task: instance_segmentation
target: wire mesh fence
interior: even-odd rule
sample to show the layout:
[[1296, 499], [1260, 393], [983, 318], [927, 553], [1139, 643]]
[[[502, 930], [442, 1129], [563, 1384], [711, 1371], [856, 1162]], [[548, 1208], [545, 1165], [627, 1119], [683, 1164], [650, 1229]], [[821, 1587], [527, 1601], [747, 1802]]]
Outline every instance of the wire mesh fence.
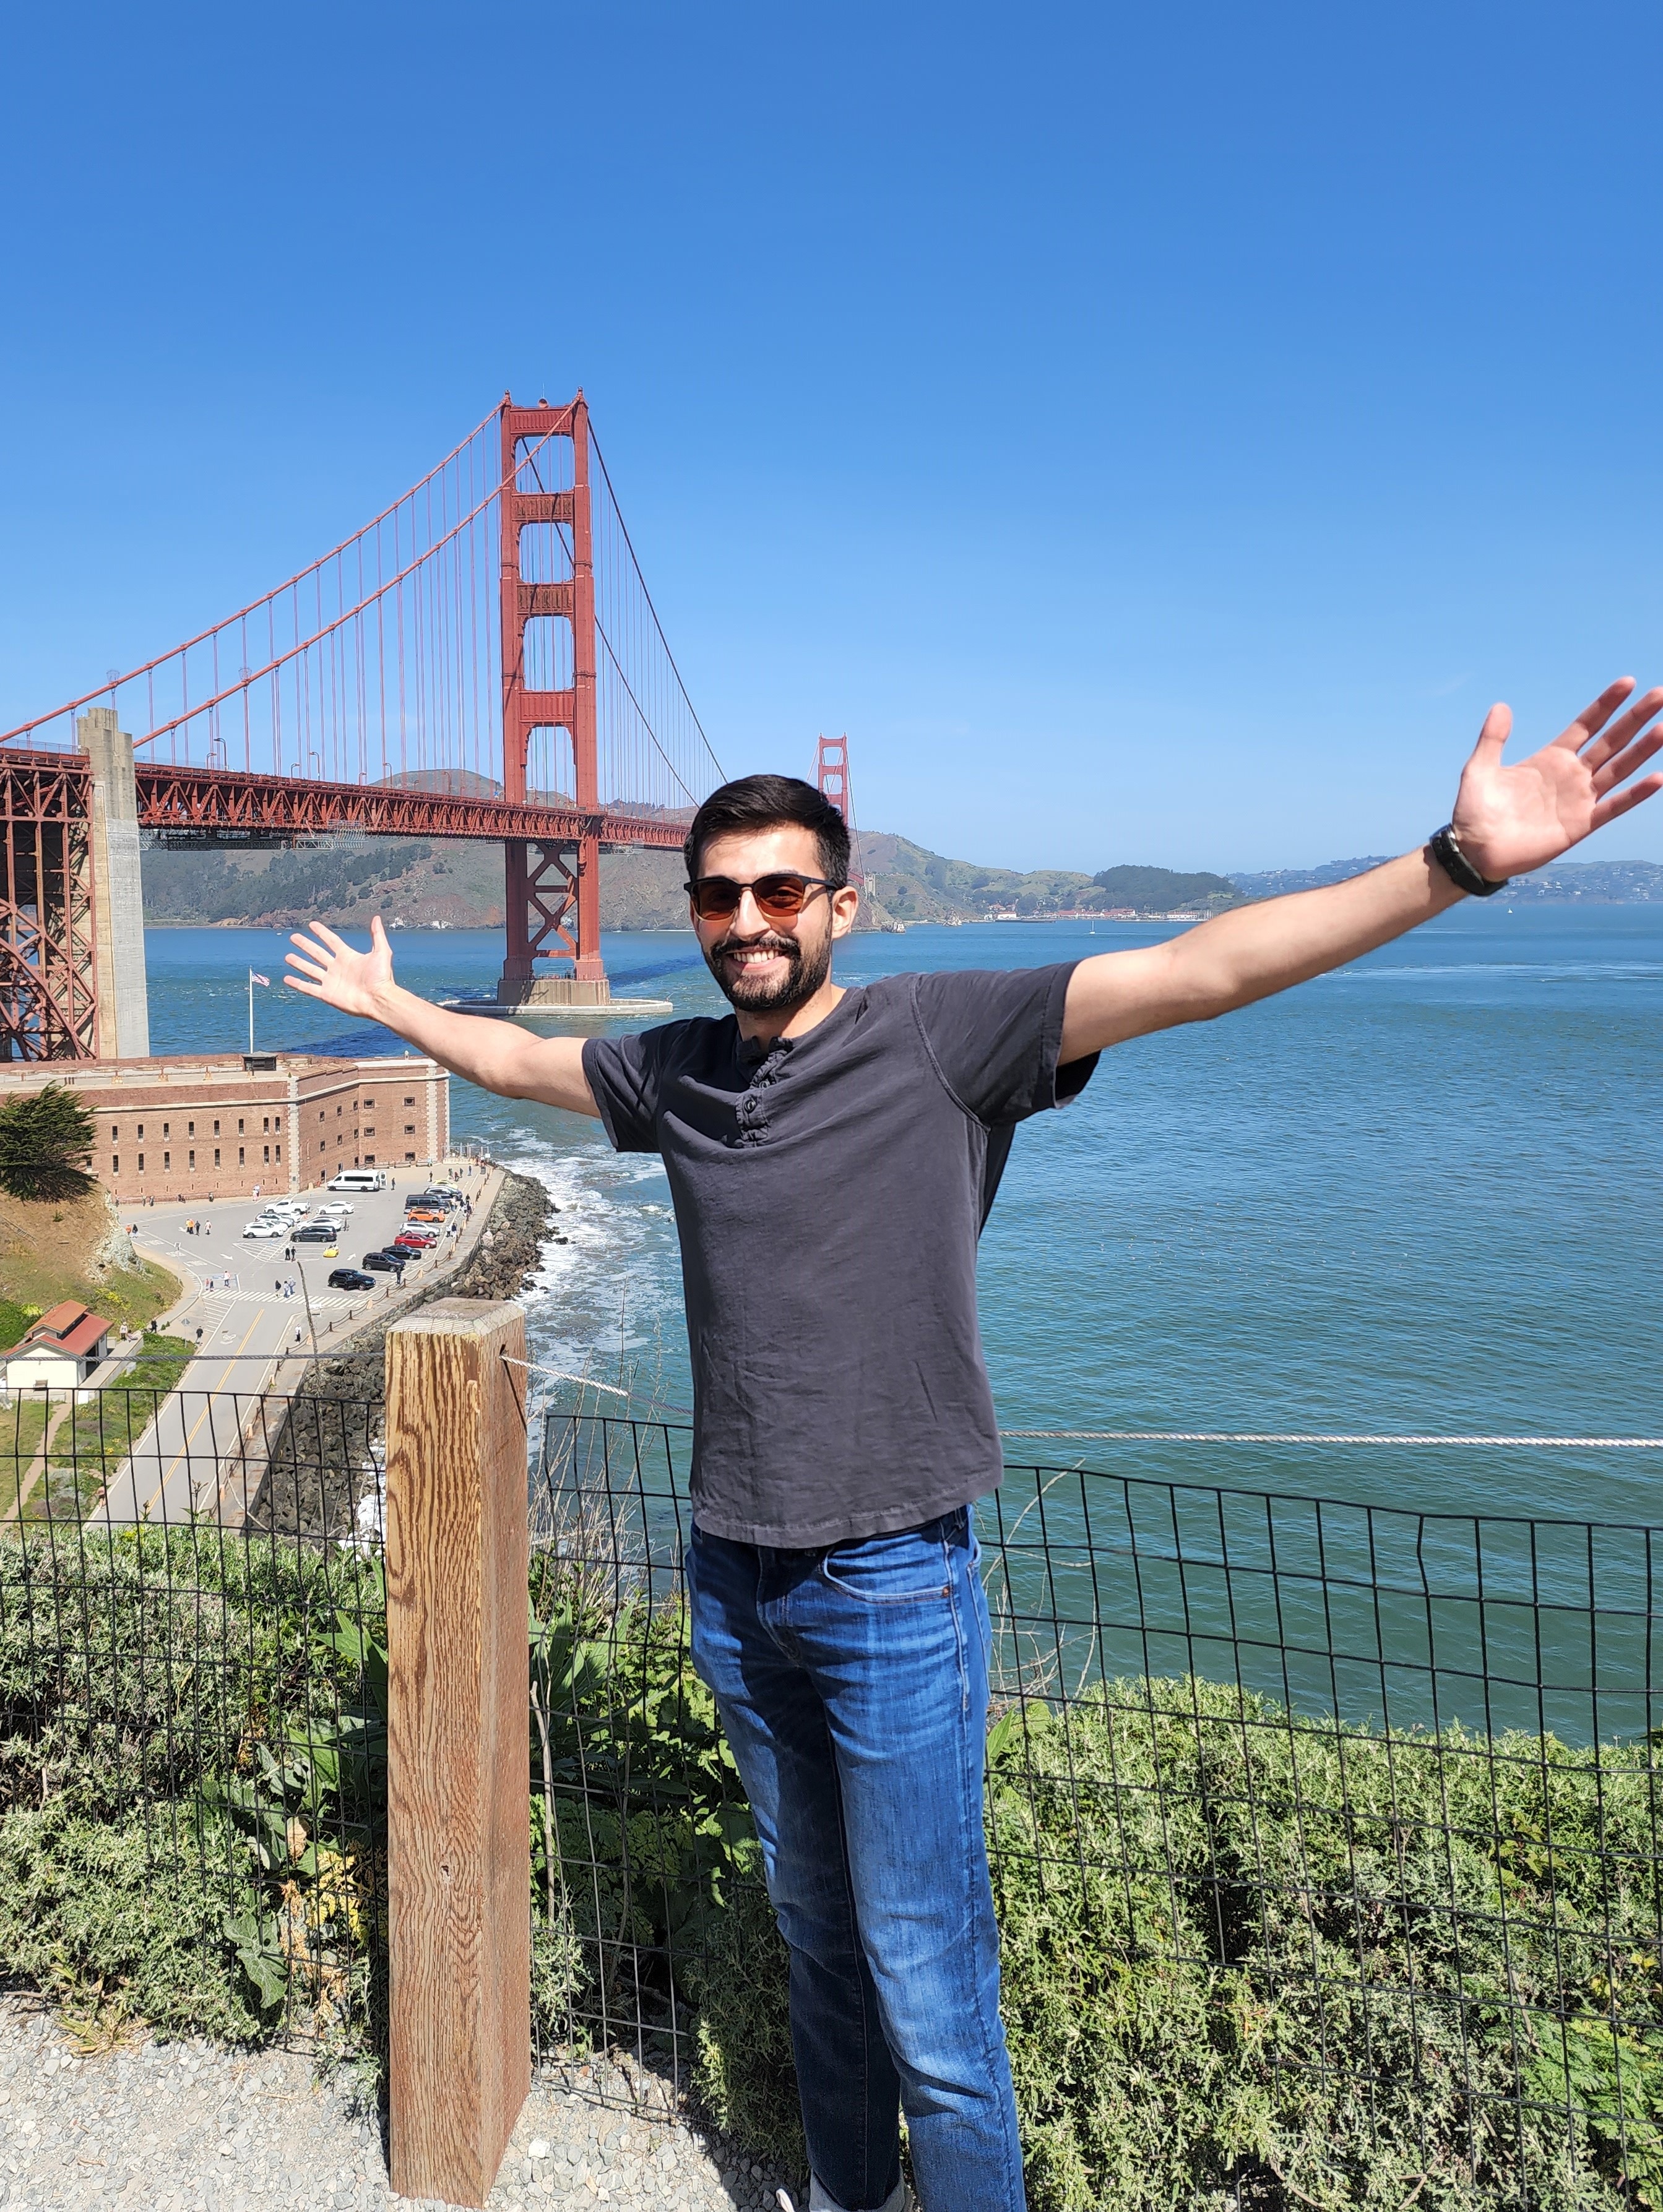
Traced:
[[385, 1912], [385, 1602], [378, 1525], [380, 1407], [226, 1393], [110, 1391], [67, 1394], [64, 1407], [13, 1406], [0, 1432], [0, 1474], [12, 1507], [0, 1520], [0, 1955], [7, 1972], [52, 1990], [94, 2039], [119, 2032], [126, 2014], [235, 2036], [297, 2035], [350, 2053], [375, 2032]]
[[[1004, 1942], [1005, 2006], [1035, 2204], [1602, 2206], [1663, 2204], [1663, 1899], [1659, 1880], [1656, 1529], [1411, 1510], [1138, 1473], [1015, 1466], [978, 1514], [996, 1650], [986, 1819]], [[94, 2025], [114, 2008], [240, 2035], [285, 2033], [374, 2063], [385, 2036], [386, 1617], [380, 1545], [381, 1412], [374, 1403], [265, 1400], [152, 1410], [81, 1407], [49, 1449], [25, 1432], [3, 1464], [52, 1462], [0, 1533], [0, 1955]], [[529, 1647], [534, 2049], [546, 2069], [619, 2057], [757, 2141], [792, 2125], [783, 1958], [742, 1794], [710, 1698], [691, 1668], [680, 1561], [689, 1534], [689, 1434], [673, 1425], [550, 1413], [531, 1426]]]
[[[1140, 1474], [1013, 1465], [978, 1517], [996, 1649], [986, 1818], [1003, 1934], [1005, 2008], [1036, 2204], [1663, 2203], [1663, 1918], [1658, 1833], [1656, 1530], [1645, 1527], [1415, 1511]], [[551, 1415], [545, 1424], [533, 1503], [546, 1616], [574, 1624], [548, 1691], [570, 1732], [543, 1748], [545, 1911], [569, 1945], [542, 2030], [554, 2052], [605, 2045], [692, 2075], [722, 2109], [785, 2124], [789, 2075], [770, 2024], [784, 2011], [784, 1977], [737, 1785], [689, 1660], [679, 1561], [688, 1527], [685, 1434], [654, 1425]]]

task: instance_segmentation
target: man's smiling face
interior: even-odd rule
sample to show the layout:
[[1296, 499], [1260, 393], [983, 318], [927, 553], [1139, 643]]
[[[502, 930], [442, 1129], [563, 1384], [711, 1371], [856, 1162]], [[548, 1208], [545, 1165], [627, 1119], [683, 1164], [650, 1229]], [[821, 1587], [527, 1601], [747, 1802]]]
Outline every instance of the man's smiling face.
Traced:
[[[812, 999], [829, 975], [832, 943], [850, 928], [859, 898], [851, 886], [831, 893], [815, 885], [800, 913], [788, 920], [771, 920], [759, 911], [749, 890], [730, 915], [703, 921], [693, 913], [693, 924], [702, 951], [718, 985], [738, 1012], [761, 1015], [792, 1012]], [[789, 872], [815, 879], [825, 873], [818, 841], [809, 830], [790, 823], [712, 838], [703, 847], [698, 863], [699, 877], [722, 876], [745, 885], [771, 873]]]

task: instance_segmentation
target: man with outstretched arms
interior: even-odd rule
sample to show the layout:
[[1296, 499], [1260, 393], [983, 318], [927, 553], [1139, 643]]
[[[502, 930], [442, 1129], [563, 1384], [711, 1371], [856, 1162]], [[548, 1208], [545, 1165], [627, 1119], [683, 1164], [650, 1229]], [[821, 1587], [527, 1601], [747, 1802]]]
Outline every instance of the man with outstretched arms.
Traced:
[[715, 1692], [753, 1812], [790, 1967], [791, 2022], [816, 2212], [899, 2212], [899, 2111], [905, 2109], [915, 2174], [927, 2212], [1022, 2212], [1022, 2162], [998, 2004], [997, 1948], [981, 1820], [989, 1620], [978, 1573], [971, 1503], [1000, 1481], [1001, 1453], [975, 1314], [975, 1248], [1020, 1121], [1078, 1095], [1103, 1050], [1135, 1036], [1225, 1013], [1351, 961], [1455, 904], [1544, 864], [1663, 787], [1663, 773], [1635, 776], [1663, 744], [1663, 689], [1634, 700], [1625, 678], [1532, 758], [1504, 765], [1508, 710], [1493, 708], [1462, 775], [1451, 824], [1421, 848], [1344, 883], [1228, 911], [1162, 944], [1020, 972], [900, 975], [845, 990], [832, 980], [832, 948], [856, 918], [845, 824], [818, 792], [794, 778], [753, 775], [719, 789], [697, 812], [685, 843], [691, 927], [733, 1012], [614, 1036], [546, 1040], [436, 1007], [398, 987], [379, 918], [364, 953], [320, 926], [293, 940], [289, 983], [346, 1012], [372, 1018], [486, 1090], [600, 1117], [613, 1146], [662, 1154], [678, 1217], [695, 1395], [694, 1530], [686, 1561], [695, 1663]]

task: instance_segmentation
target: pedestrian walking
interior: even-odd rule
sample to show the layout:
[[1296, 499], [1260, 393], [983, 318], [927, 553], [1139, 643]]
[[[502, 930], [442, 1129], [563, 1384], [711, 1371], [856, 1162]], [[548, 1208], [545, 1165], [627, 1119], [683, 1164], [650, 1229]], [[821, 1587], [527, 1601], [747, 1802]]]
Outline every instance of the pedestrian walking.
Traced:
[[1623, 678], [1537, 755], [1504, 765], [1508, 711], [1493, 708], [1461, 777], [1452, 819], [1419, 848], [1341, 884], [1232, 909], [1163, 943], [1030, 970], [891, 975], [846, 990], [832, 981], [833, 951], [858, 911], [844, 817], [798, 779], [754, 775], [722, 787], [697, 811], [685, 841], [691, 926], [733, 1012], [618, 1036], [541, 1041], [438, 1009], [399, 987], [380, 919], [362, 954], [321, 924], [292, 939], [289, 984], [346, 1013], [369, 1017], [486, 1090], [598, 1117], [615, 1149], [661, 1155], [676, 1206], [695, 1393], [692, 1531], [685, 1556], [692, 1662], [713, 1691], [754, 1817], [770, 1894], [789, 1954], [790, 2014], [815, 2212], [899, 2212], [901, 2111], [925, 2212], [1023, 2212], [1023, 2166], [998, 2000], [998, 1954], [982, 1815], [990, 1636], [971, 1503], [1000, 1482], [1002, 1456], [975, 1313], [975, 1249], [1020, 1122], [1079, 1096], [1105, 1048], [1153, 1031], [1221, 1015], [1343, 964], [1562, 853], [1663, 787], [1663, 774], [1637, 775], [1663, 746], [1663, 689], [1636, 700]]

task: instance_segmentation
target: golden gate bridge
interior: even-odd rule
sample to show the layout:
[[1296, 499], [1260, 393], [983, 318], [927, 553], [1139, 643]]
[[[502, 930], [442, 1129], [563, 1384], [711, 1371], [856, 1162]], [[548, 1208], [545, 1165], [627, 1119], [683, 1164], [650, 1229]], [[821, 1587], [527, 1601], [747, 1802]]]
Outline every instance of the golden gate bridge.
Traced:
[[502, 1004], [600, 1004], [609, 995], [600, 945], [599, 860], [604, 849], [679, 847], [691, 811], [723, 773], [692, 706], [640, 568], [580, 392], [570, 404], [516, 406], [508, 396], [424, 479], [326, 556], [259, 599], [161, 656], [0, 737], [0, 1058], [88, 1058], [145, 1051], [138, 832], [172, 842], [250, 848], [341, 833], [500, 841], [504, 849], [505, 954], [497, 996]]

